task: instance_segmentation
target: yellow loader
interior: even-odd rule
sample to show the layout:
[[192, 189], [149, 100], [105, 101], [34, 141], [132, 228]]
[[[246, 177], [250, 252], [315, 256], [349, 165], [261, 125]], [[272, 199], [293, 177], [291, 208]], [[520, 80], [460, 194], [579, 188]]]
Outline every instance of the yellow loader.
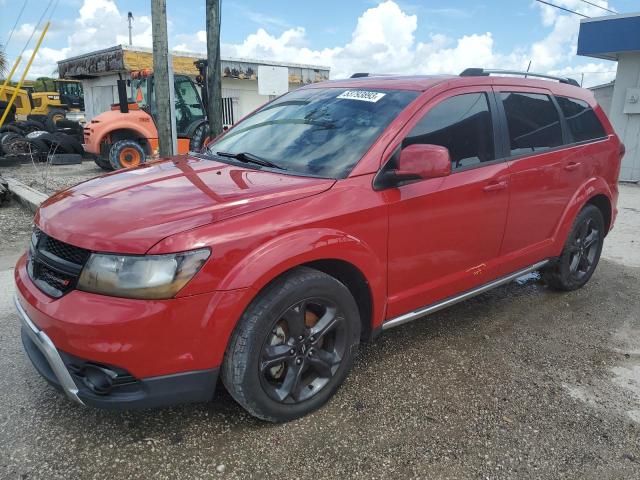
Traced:
[[[69, 107], [65, 104], [61, 103], [59, 92], [34, 92], [30, 87], [19, 89], [14, 104], [17, 120], [28, 120], [37, 121], [41, 123], [49, 130], [53, 131], [57, 122], [65, 118]], [[16, 89], [14, 86], [7, 86], [0, 96], [0, 101], [8, 102]]]

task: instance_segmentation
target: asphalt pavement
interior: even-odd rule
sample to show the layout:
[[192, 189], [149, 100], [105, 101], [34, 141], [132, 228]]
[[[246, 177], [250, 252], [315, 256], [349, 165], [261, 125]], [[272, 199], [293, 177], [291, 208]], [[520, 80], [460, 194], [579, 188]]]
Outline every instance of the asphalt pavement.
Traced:
[[424, 319], [384, 333], [377, 341], [364, 347], [345, 385], [325, 407], [308, 417], [286, 424], [267, 424], [248, 416], [221, 387], [212, 403], [141, 412], [107, 412], [74, 405], [42, 381], [22, 352], [18, 323], [10, 298], [13, 290], [12, 264], [27, 243], [30, 218], [13, 206], [0, 210], [0, 220], [11, 217], [11, 225], [0, 224], [9, 237], [0, 241], [0, 479], [102, 479], [313, 478], [460, 478], [640, 479], [640, 250], [635, 236], [640, 229], [640, 186], [623, 186], [618, 226], [606, 241], [604, 256], [591, 282], [578, 292], [564, 293], [550, 291], [532, 275]]

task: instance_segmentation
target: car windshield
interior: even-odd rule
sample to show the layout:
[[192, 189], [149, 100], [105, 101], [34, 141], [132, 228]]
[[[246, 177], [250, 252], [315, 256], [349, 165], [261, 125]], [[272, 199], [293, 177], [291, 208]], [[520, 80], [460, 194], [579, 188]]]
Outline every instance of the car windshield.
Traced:
[[241, 122], [219, 140], [208, 147], [209, 153], [215, 155], [219, 152], [230, 154], [249, 154], [268, 161], [289, 172], [331, 178], [344, 178], [393, 119], [412, 101], [418, 96], [418, 92], [380, 89], [365, 90], [361, 89], [329, 88], [320, 89], [312, 88], [293, 91], [268, 104]]

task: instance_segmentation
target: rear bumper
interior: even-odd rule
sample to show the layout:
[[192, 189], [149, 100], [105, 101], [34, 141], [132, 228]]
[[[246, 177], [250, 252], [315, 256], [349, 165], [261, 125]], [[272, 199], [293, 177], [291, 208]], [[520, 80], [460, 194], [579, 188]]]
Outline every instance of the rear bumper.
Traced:
[[18, 300], [14, 295], [14, 301], [22, 326], [21, 336], [25, 352], [38, 372], [52, 385], [76, 403], [109, 409], [133, 409], [154, 408], [182, 403], [202, 402], [209, 401], [214, 395], [218, 374], [218, 368], [140, 379], [136, 379], [103, 395], [94, 393], [82, 375], [71, 370], [62, 357], [69, 357], [58, 350], [49, 337], [32, 322]]

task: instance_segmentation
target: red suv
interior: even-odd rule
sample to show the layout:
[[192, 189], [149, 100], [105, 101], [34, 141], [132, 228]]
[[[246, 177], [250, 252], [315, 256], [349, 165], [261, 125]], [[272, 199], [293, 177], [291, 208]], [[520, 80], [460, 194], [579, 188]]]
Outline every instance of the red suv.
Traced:
[[359, 344], [385, 330], [421, 317], [538, 269], [550, 287], [568, 291], [582, 287], [594, 273], [605, 237], [616, 219], [617, 179], [624, 148], [592, 94], [568, 79], [546, 80], [488, 75], [494, 71], [471, 69], [458, 76], [368, 76], [310, 85], [287, 94], [258, 109], [200, 152], [171, 158], [91, 180], [54, 195], [39, 208], [29, 251], [17, 262], [15, 303], [21, 318], [24, 349], [39, 372], [75, 402], [104, 408], [140, 408], [211, 399], [219, 376], [234, 399], [253, 415], [273, 422], [293, 419], [317, 409], [334, 394], [350, 370]]

